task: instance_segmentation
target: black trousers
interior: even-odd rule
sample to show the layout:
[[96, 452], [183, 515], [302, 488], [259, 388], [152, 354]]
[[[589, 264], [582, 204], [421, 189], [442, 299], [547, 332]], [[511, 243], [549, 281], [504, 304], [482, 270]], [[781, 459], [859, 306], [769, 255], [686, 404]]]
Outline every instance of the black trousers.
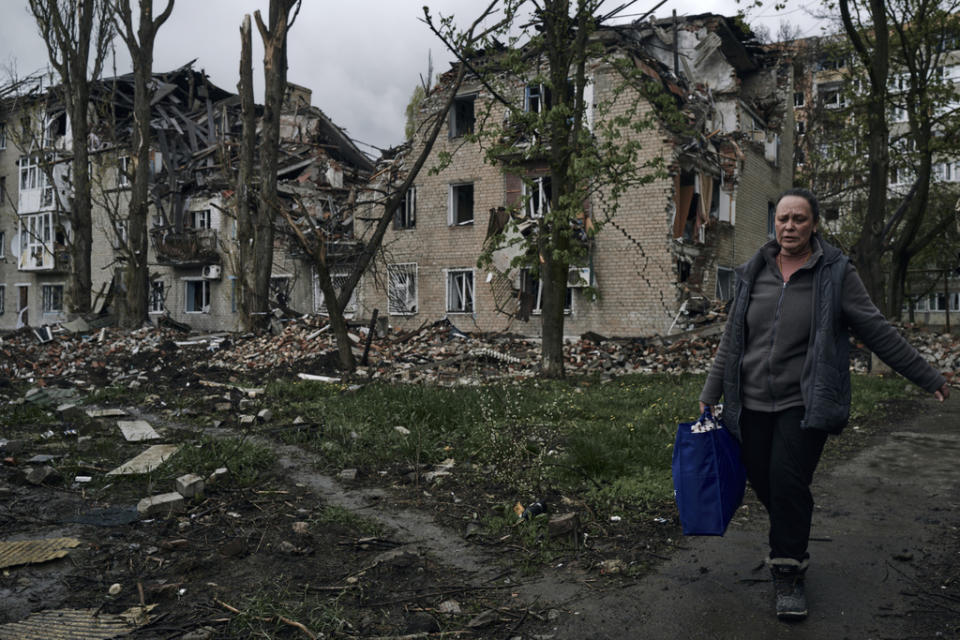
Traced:
[[801, 429], [800, 424], [805, 413], [802, 406], [771, 413], [743, 409], [740, 422], [742, 442], [741, 454], [749, 482], [768, 512], [770, 521], [769, 542], [771, 560], [788, 559], [803, 562], [809, 557], [808, 546], [814, 501], [810, 489], [813, 474], [819, 462], [827, 436], [826, 432], [816, 429]]

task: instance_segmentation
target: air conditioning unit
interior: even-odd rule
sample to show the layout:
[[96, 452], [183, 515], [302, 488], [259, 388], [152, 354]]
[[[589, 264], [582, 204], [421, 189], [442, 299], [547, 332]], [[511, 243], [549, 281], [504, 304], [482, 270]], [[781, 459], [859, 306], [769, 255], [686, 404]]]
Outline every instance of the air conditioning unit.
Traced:
[[221, 265], [207, 265], [202, 267], [202, 275], [203, 279], [218, 280], [221, 278]]
[[592, 283], [590, 267], [570, 267], [568, 274], [568, 286], [573, 287], [583, 287], [590, 286]]

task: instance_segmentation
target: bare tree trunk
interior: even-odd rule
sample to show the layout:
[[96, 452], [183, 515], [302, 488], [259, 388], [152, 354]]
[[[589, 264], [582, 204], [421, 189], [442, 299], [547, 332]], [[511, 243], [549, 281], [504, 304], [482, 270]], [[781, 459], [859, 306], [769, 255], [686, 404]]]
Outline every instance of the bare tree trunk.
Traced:
[[254, 156], [256, 144], [256, 116], [253, 91], [252, 52], [251, 23], [250, 15], [245, 15], [241, 28], [241, 45], [240, 78], [238, 89], [240, 96], [243, 127], [242, 133], [237, 190], [237, 209], [239, 268], [237, 273], [240, 284], [240, 298], [241, 323], [245, 329], [252, 329], [255, 308], [252, 304], [253, 298], [247, 293], [255, 290], [254, 259], [254, 238], [255, 234], [254, 219], [255, 213], [250, 206], [254, 200]]
[[244, 320], [249, 321], [248, 329], [261, 330], [267, 327], [269, 307], [269, 286], [273, 263], [274, 221], [280, 209], [277, 193], [277, 172], [278, 162], [280, 117], [286, 84], [286, 42], [289, 25], [288, 21], [291, 10], [299, 4], [299, 0], [270, 0], [269, 13], [269, 27], [264, 24], [258, 10], [254, 15], [264, 46], [264, 69], [265, 87], [264, 110], [260, 143], [260, 190], [257, 210], [253, 218], [253, 232], [252, 261], [245, 264], [245, 268], [253, 270], [251, 286], [244, 291], [248, 312]]
[[131, 0], [125, 0], [117, 4], [122, 27], [118, 29], [126, 44], [132, 58], [134, 74], [134, 126], [131, 139], [130, 156], [134, 173], [128, 217], [127, 261], [123, 273], [124, 295], [120, 297], [119, 325], [128, 329], [138, 327], [147, 319], [149, 294], [148, 235], [151, 130], [150, 126], [152, 93], [150, 86], [152, 75], [153, 51], [157, 29], [170, 17], [175, 0], [169, 0], [163, 12], [154, 21], [151, 0], [139, 0], [139, 32], [133, 31]]
[[[92, 205], [88, 158], [89, 123], [88, 118], [91, 80], [100, 76], [108, 45], [113, 36], [112, 23], [109, 17], [112, 10], [108, 0], [29, 0], [29, 6], [47, 48], [48, 56], [60, 79], [60, 94], [71, 122], [72, 159], [71, 164], [72, 190], [68, 214], [69, 232], [63, 234], [71, 259], [66, 296], [67, 311], [72, 314], [88, 313], [91, 305], [92, 273], [91, 264], [92, 230]], [[91, 46], [94, 54], [92, 67], [90, 59]]]
[[868, 158], [869, 168], [869, 190], [863, 230], [851, 252], [861, 278], [872, 299], [883, 309], [883, 276], [881, 266], [881, 259], [883, 252], [888, 193], [887, 189], [889, 165], [888, 139], [889, 133], [886, 119], [887, 81], [889, 70], [889, 34], [885, 0], [869, 0], [869, 10], [872, 21], [873, 47], [871, 51], [861, 36], [860, 25], [853, 23], [850, 11], [850, 0], [838, 0], [844, 27], [857, 55], [869, 74], [870, 86], [867, 116], [869, 144]]

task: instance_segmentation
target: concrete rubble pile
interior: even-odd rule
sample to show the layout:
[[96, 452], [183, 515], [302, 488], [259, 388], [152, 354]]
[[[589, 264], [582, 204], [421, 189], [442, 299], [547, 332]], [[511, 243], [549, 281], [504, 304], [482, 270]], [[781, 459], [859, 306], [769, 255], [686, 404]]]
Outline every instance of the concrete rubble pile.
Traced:
[[[323, 318], [305, 317], [288, 321], [278, 335], [185, 335], [172, 329], [147, 327], [130, 332], [106, 327], [85, 335], [70, 333], [58, 327], [51, 332], [52, 340], [40, 342], [33, 331], [23, 330], [3, 337], [0, 346], [0, 378], [55, 381], [60, 378], [80, 387], [92, 383], [137, 386], [162, 370], [213, 371], [240, 373], [284, 370], [294, 373], [321, 373], [335, 376], [336, 343]], [[445, 319], [416, 331], [397, 332], [387, 331], [370, 339], [369, 362], [357, 370], [361, 377], [399, 382], [463, 383], [495, 378], [518, 378], [536, 375], [540, 354], [540, 341], [509, 334], [465, 334]], [[704, 373], [711, 363], [722, 331], [722, 315], [685, 333], [641, 338], [608, 338], [591, 333], [565, 343], [564, 353], [569, 373], [613, 376], [628, 373]], [[960, 370], [960, 338], [901, 325], [900, 329], [930, 362], [952, 379]], [[358, 363], [367, 341], [367, 328], [350, 330]], [[869, 356], [855, 347], [853, 369], [864, 372], [869, 367]]]

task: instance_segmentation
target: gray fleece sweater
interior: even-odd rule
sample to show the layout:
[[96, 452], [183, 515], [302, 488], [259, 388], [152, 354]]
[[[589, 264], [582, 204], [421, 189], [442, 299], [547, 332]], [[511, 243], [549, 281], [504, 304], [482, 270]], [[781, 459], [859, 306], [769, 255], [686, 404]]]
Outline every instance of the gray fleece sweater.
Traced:
[[[759, 250], [765, 264], [757, 276], [750, 294], [746, 317], [746, 340], [741, 369], [741, 390], [743, 406], [751, 410], [771, 412], [804, 405], [801, 389], [801, 378], [810, 338], [813, 299], [814, 269], [823, 252], [818, 239], [813, 237], [813, 255], [785, 284], [775, 260], [780, 247], [771, 240]], [[848, 263], [843, 282], [842, 308], [843, 322], [891, 367], [929, 392], [939, 389], [946, 381], [885, 319], [872, 302], [852, 264]], [[725, 331], [699, 400], [707, 404], [717, 404], [723, 392], [724, 365], [731, 351], [731, 331]]]

